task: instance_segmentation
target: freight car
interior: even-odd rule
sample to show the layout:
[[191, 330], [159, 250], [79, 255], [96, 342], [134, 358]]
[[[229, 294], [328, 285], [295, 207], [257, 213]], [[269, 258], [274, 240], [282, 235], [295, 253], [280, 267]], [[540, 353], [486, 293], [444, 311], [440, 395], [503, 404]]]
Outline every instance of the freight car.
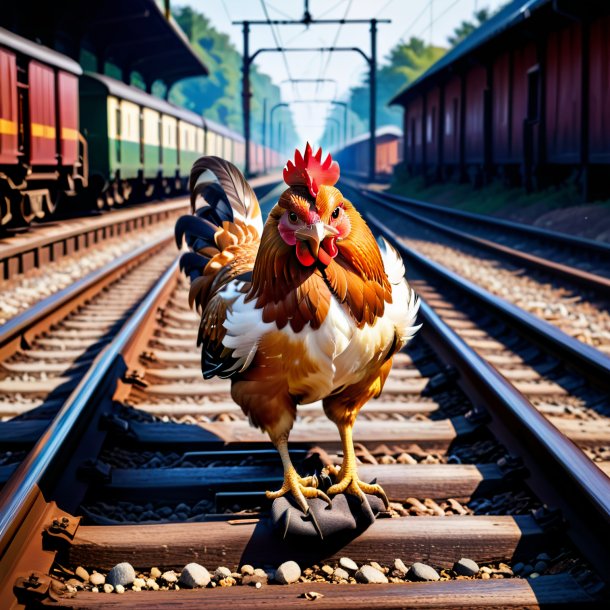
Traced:
[[424, 174], [430, 179], [456, 178], [481, 183], [497, 177], [512, 185], [523, 185], [529, 189], [560, 183], [571, 174], [578, 179], [585, 200], [610, 194], [607, 172], [610, 167], [610, 90], [608, 86], [610, 59], [610, 3], [599, 0], [578, 3], [565, 0], [514, 0], [447, 54], [391, 101], [404, 107], [404, 156], [406, 169], [413, 174]]
[[105, 75], [86, 74], [80, 79], [81, 129], [89, 143], [90, 153], [90, 180], [93, 188], [98, 192], [99, 206], [121, 203], [133, 195], [139, 199], [179, 193], [185, 189], [187, 176], [194, 161], [202, 154], [221, 156], [239, 166], [243, 165], [244, 139], [238, 134], [200, 116]]
[[[401, 130], [394, 126], [384, 126], [376, 130], [375, 142], [376, 152], [376, 165], [375, 172], [376, 176], [383, 179], [392, 175], [395, 166], [402, 161], [403, 147], [403, 135]], [[343, 172], [361, 176], [367, 176], [369, 169], [369, 138], [368, 133], [349, 140], [342, 149], [332, 154], [339, 163]]]
[[[129, 199], [137, 200], [183, 192], [193, 160], [204, 154], [222, 156], [243, 169], [245, 157], [244, 137], [228, 128], [108, 76], [90, 73], [84, 74], [77, 63], [61, 54], [0, 28], [0, 225], [27, 223], [53, 213], [60, 199], [70, 197], [68, 208], [113, 206]], [[263, 172], [264, 148], [253, 143], [254, 172]], [[272, 168], [280, 163], [276, 152], [266, 150]]]
[[61, 196], [78, 192], [87, 185], [86, 144], [79, 134], [78, 76], [83, 72], [78, 64], [66, 56], [31, 42], [8, 31], [0, 28], [0, 224], [5, 225], [13, 218], [27, 222], [53, 212]]

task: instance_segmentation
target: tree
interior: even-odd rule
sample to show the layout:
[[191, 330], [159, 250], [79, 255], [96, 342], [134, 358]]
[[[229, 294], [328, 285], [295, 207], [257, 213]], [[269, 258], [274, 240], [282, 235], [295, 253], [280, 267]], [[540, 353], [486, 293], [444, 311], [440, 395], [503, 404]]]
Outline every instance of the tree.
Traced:
[[484, 8], [475, 12], [474, 13], [475, 22], [467, 21], [462, 21], [461, 24], [454, 29], [454, 34], [446, 39], [452, 47], [456, 46], [466, 38], [474, 31], [488, 20], [493, 15], [488, 8]]
[[[241, 96], [242, 56], [232, 43], [227, 35], [219, 32], [212, 26], [206, 17], [186, 5], [173, 11], [174, 17], [188, 38], [195, 51], [202, 59], [209, 70], [208, 77], [195, 77], [180, 81], [170, 90], [170, 100], [241, 133], [243, 128]], [[252, 93], [251, 104], [251, 136], [253, 141], [262, 143], [262, 117], [263, 99], [267, 99], [267, 111], [280, 100], [280, 89], [272, 83], [269, 76], [260, 72], [254, 64], [250, 71]], [[284, 127], [287, 131], [286, 143], [291, 144], [297, 139], [291, 115], [286, 112], [283, 117]]]
[[[421, 75], [434, 63], [444, 55], [446, 49], [429, 45], [419, 38], [413, 37], [406, 43], [399, 43], [392, 49], [377, 73], [377, 126], [391, 125], [402, 126], [402, 109], [387, 105], [392, 98]], [[349, 93], [350, 122], [351, 128], [347, 138], [359, 135], [369, 130], [369, 91], [368, 72], [363, 75], [361, 84], [351, 89]], [[322, 142], [326, 147], [333, 144], [330, 140], [330, 127], [327, 123]], [[342, 123], [343, 119], [342, 109], [335, 108], [330, 116]]]

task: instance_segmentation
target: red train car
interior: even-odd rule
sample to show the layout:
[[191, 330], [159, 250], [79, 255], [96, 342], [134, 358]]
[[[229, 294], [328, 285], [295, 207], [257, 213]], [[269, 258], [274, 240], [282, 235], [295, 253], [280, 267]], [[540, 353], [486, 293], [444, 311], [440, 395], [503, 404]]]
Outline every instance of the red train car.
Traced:
[[489, 180], [496, 177], [531, 188], [560, 182], [573, 173], [580, 181], [585, 199], [610, 193], [610, 184], [606, 179], [610, 155], [610, 3], [597, 0], [565, 7], [565, 3], [548, 0], [513, 0], [391, 101], [404, 107], [405, 165], [410, 172], [445, 178], [457, 175], [460, 180]]
[[[381, 179], [386, 179], [391, 176], [396, 166], [403, 162], [403, 134], [400, 129], [394, 126], [387, 126], [377, 129], [375, 138], [376, 156], [376, 176]], [[343, 148], [332, 153], [333, 157], [340, 164], [342, 173], [353, 174], [360, 176], [368, 176], [369, 150], [369, 134], [365, 133], [347, 142]], [[420, 140], [420, 150], [422, 145]]]
[[78, 76], [83, 72], [76, 62], [54, 51], [0, 28], [0, 224], [8, 223], [14, 215], [28, 222], [53, 211], [60, 195], [72, 192], [87, 185], [78, 128]]

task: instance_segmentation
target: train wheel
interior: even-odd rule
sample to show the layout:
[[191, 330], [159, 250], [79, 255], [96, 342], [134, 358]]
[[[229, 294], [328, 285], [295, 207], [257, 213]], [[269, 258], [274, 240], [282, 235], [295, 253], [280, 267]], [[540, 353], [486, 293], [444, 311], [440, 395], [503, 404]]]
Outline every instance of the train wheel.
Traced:
[[133, 190], [132, 185], [127, 181], [125, 180], [121, 182], [121, 184], [120, 191], [125, 202], [127, 202], [130, 198]]
[[[35, 197], [31, 198], [29, 194], [24, 194], [20, 193], [15, 198], [15, 208], [19, 211], [14, 216], [18, 222], [22, 221], [27, 225], [31, 224], [32, 220], [38, 216], [36, 206], [38, 202]], [[42, 213], [42, 209], [40, 209], [38, 213]]]
[[13, 217], [11, 207], [11, 195], [0, 195], [0, 226], [5, 226], [11, 221]]
[[47, 194], [44, 198], [44, 206], [47, 214], [50, 215], [54, 214], [57, 210], [61, 208], [61, 204], [63, 197], [63, 191], [54, 189], [50, 189]]
[[113, 204], [120, 205], [124, 203], [124, 199], [120, 191], [119, 184], [115, 180], [111, 186], [110, 190], [112, 195]]

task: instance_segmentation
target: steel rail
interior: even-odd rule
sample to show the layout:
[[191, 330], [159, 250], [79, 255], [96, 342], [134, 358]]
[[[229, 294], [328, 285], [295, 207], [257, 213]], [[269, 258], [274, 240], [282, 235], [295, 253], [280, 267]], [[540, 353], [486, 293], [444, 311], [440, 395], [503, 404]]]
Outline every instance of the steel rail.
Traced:
[[58, 260], [82, 251], [90, 250], [104, 240], [109, 233], [115, 236], [135, 232], [141, 227], [147, 227], [167, 218], [183, 209], [188, 209], [188, 199], [183, 197], [161, 203], [151, 203], [118, 210], [113, 210], [101, 215], [80, 217], [63, 220], [60, 226], [46, 223], [30, 226], [27, 232], [20, 235], [8, 236], [0, 236], [0, 272], [6, 280], [28, 269], [41, 266], [48, 261]]
[[101, 291], [104, 287], [154, 252], [173, 241], [173, 235], [170, 234], [125, 254], [88, 274], [67, 287], [49, 296], [8, 321], [0, 327], [0, 358], [4, 358], [22, 345], [30, 333], [43, 331], [65, 315], [77, 300], [84, 301]]
[[[610, 566], [610, 547], [606, 542], [610, 533], [610, 479], [580, 449], [541, 414], [517, 389], [471, 348], [422, 300], [420, 311], [423, 317], [423, 333], [443, 359], [454, 365], [459, 373], [458, 382], [475, 405], [483, 405], [492, 420], [490, 427], [500, 440], [523, 459], [532, 476], [531, 481], [537, 494], [549, 505], [560, 508], [567, 521], [567, 533], [596, 567], [601, 567], [600, 574], [607, 582], [610, 576], [603, 566]], [[391, 239], [396, 248], [404, 251], [399, 242]]]
[[492, 294], [479, 286], [451, 271], [434, 261], [405, 246], [398, 235], [369, 214], [365, 214], [367, 221], [387, 237], [397, 248], [403, 257], [410, 260], [464, 292], [505, 321], [516, 327], [530, 339], [555, 356], [563, 360], [596, 385], [606, 389], [610, 389], [610, 358], [598, 350], [575, 339], [549, 323], [505, 300]]
[[571, 266], [558, 263], [474, 235], [461, 230], [452, 228], [434, 220], [420, 216], [386, 200], [378, 194], [363, 190], [365, 196], [381, 205], [413, 220], [449, 235], [496, 253], [499, 253], [528, 266], [563, 277], [573, 282], [606, 295], [610, 295], [610, 278], [603, 277]]
[[[424, 319], [422, 332], [441, 356], [456, 367], [460, 374], [458, 382], [475, 405], [480, 405], [492, 419], [490, 427], [502, 442], [523, 458], [532, 476], [536, 491], [546, 502], [560, 508], [568, 519], [568, 533], [592, 562], [597, 566], [610, 565], [610, 548], [605, 542], [604, 531], [610, 531], [610, 480], [595, 463], [588, 458], [580, 448], [562, 433], [545, 417], [506, 379], [462, 340], [423, 300], [420, 310]], [[605, 374], [604, 385], [610, 384], [610, 359], [565, 335], [561, 331], [489, 293], [404, 246], [397, 235], [371, 216], [366, 219], [387, 238], [403, 257], [415, 262], [461, 288], [514, 323], [514, 315], [522, 327], [532, 333], [542, 322], [553, 333], [544, 340], [558, 350], [565, 346], [563, 341], [569, 339], [579, 345], [570, 345], [563, 355], [579, 355], [585, 373]], [[587, 358], [578, 350], [584, 348], [583, 352], [594, 352], [594, 361], [587, 363]], [[522, 315], [529, 319], [524, 326]], [[604, 572], [602, 576], [608, 581], [610, 577]], [[544, 331], [538, 331], [541, 337]]]
[[[546, 229], [508, 220], [460, 210], [391, 193], [384, 192], [384, 196], [400, 203], [406, 203], [415, 207], [432, 211], [448, 216], [464, 219], [491, 226], [505, 228], [533, 237], [546, 239], [550, 241], [581, 249], [589, 252], [593, 250], [610, 256], [610, 244]], [[376, 193], [367, 189], [360, 189], [367, 194]]]
[[177, 274], [178, 264], [177, 258], [164, 273], [158, 282], [138, 306], [111, 342], [99, 354], [44, 433], [0, 493], [0, 557], [5, 555], [12, 539], [37, 498], [41, 487], [46, 487], [45, 480], [54, 478], [62, 463], [67, 460], [76, 441], [78, 430], [85, 425], [84, 419], [92, 416], [95, 402], [104, 396], [104, 388], [117, 382], [117, 376], [111, 373], [120, 363], [123, 351], [129, 348], [140, 326], [151, 313], [170, 281]]

